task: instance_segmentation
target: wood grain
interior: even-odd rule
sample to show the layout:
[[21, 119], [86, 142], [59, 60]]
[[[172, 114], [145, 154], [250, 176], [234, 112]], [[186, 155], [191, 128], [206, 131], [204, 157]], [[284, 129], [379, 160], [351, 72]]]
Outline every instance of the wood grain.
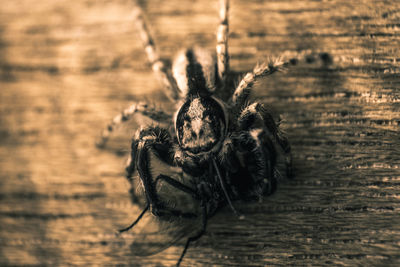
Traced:
[[[237, 203], [238, 208], [246, 214], [246, 220], [237, 220], [229, 209], [224, 209], [210, 220], [207, 235], [190, 248], [182, 266], [276, 266], [299, 265], [384, 266], [400, 264], [400, 144], [399, 140], [400, 110], [399, 70], [400, 4], [394, 1], [259, 1], [231, 0], [230, 48], [232, 69], [238, 74], [251, 70], [255, 63], [269, 56], [329, 53], [334, 61], [331, 65], [301, 63], [287, 71], [269, 77], [258, 84], [254, 95], [270, 107], [275, 116], [282, 115], [284, 127], [292, 143], [296, 179], [282, 182], [276, 194], [260, 204]], [[169, 110], [171, 105], [163, 94], [148, 65], [130, 17], [131, 4], [127, 1], [89, 0], [78, 1], [14, 0], [0, 6], [0, 265], [72, 265], [173, 266], [184, 248], [178, 244], [159, 254], [149, 257], [133, 257], [129, 245], [136, 235], [128, 233], [122, 237], [115, 237], [114, 231], [129, 224], [140, 210], [129, 202], [129, 186], [123, 177], [126, 155], [96, 150], [94, 143], [102, 128], [114, 115], [134, 101], [147, 99]], [[150, 0], [140, 2], [163, 58], [170, 58], [183, 47], [198, 45], [214, 50], [217, 22], [217, 1], [170, 1]], [[144, 118], [138, 117], [128, 126], [119, 128], [109, 150], [128, 151], [131, 133]]]

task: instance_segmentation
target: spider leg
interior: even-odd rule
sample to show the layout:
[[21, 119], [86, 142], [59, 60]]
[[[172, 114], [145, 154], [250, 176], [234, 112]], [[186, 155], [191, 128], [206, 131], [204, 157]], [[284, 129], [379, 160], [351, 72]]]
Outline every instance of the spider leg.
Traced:
[[146, 102], [139, 102], [131, 105], [125, 109], [119, 114], [112, 119], [112, 120], [103, 131], [101, 135], [100, 139], [96, 144], [98, 148], [104, 148], [112, 132], [114, 131], [115, 127], [130, 119], [135, 113], [140, 113], [156, 121], [160, 122], [164, 122], [170, 120], [171, 116], [167, 114], [161, 110], [158, 110], [154, 107], [149, 106]]
[[[232, 185], [232, 191], [238, 198], [260, 198], [264, 195], [273, 193], [275, 191], [279, 174], [276, 168], [277, 146], [283, 144], [286, 139], [282, 139], [280, 131], [270, 116], [266, 116], [267, 112], [263, 109], [261, 104], [255, 103], [244, 108], [237, 119], [237, 131], [232, 134], [223, 151], [235, 151], [236, 157], [230, 158], [226, 155], [220, 155], [223, 160], [223, 165], [227, 161], [233, 161], [229, 165], [241, 166], [234, 169], [229, 176], [228, 183]], [[250, 180], [242, 178], [244, 173], [250, 174]], [[287, 142], [287, 147], [282, 149], [286, 151], [291, 151]]]
[[229, 22], [228, 18], [229, 14], [229, 0], [219, 0], [219, 24], [217, 30], [217, 37], [216, 35], [217, 41], [216, 49], [217, 55], [217, 60], [218, 76], [223, 88], [225, 87], [227, 74], [229, 71], [229, 56], [228, 49], [229, 27]]
[[134, 4], [132, 15], [139, 33], [142, 40], [149, 63], [152, 65], [152, 69], [161, 83], [167, 90], [167, 96], [174, 102], [179, 99], [179, 95], [177, 86], [176, 82], [170, 73], [167, 69], [164, 63], [157, 52], [156, 47], [154, 41], [149, 32], [148, 27], [144, 20], [143, 14], [141, 9], [135, 0], [133, 6]]
[[251, 92], [251, 90], [256, 80], [259, 78], [270, 75], [278, 71], [284, 70], [286, 66], [290, 64], [290, 62], [286, 62], [279, 59], [271, 60], [270, 62], [259, 65], [256, 65], [252, 72], [247, 73], [242, 79], [239, 83], [234, 92], [231, 98], [231, 102], [234, 106], [238, 107], [242, 107], [246, 103]]
[[290, 179], [292, 176], [292, 163], [291, 148], [289, 142], [287, 138], [277, 125], [269, 112], [264, 108], [262, 104], [258, 103], [254, 103], [244, 108], [240, 115], [238, 119], [240, 129], [246, 129], [253, 128], [256, 126], [261, 126], [259, 122], [259, 124], [256, 123], [261, 121], [271, 135], [274, 140], [278, 143], [284, 153], [285, 157], [286, 169], [287, 175]]
[[253, 198], [255, 197], [260, 198], [264, 195], [273, 193], [276, 188], [276, 183], [277, 179], [275, 170], [276, 160], [276, 152], [274, 147], [265, 130], [261, 128], [256, 128], [243, 131], [241, 131], [235, 140], [238, 151], [241, 156], [243, 163], [251, 177], [251, 181], [246, 181], [239, 182], [239, 187], [248, 188], [243, 191], [247, 195], [243, 196]]
[[268, 130], [271, 132], [282, 149], [284, 153], [285, 157], [286, 170], [286, 174], [288, 178], [292, 178], [293, 176], [292, 165], [292, 160], [291, 147], [287, 137], [279, 128], [277, 124], [275, 122], [270, 113], [265, 111], [265, 108], [264, 110], [261, 104], [260, 106], [261, 112], [264, 119], [265, 126], [266, 126]]
[[202, 211], [202, 228], [197, 234], [193, 236], [188, 238], [183, 251], [182, 252], [180, 257], [176, 265], [178, 267], [179, 267], [181, 263], [184, 256], [185, 256], [186, 252], [189, 247], [190, 243], [195, 241], [202, 237], [206, 231], [207, 223], [207, 210], [206, 205], [205, 203], [201, 203]]
[[278, 71], [286, 70], [286, 67], [296, 65], [301, 61], [305, 61], [305, 63], [310, 64], [319, 61], [326, 66], [332, 64], [333, 60], [332, 56], [327, 53], [320, 53], [314, 54], [304, 53], [296, 54], [294, 58], [292, 54], [285, 53], [285, 61], [280, 57], [272, 59], [268, 62], [256, 66], [253, 71], [246, 74], [239, 83], [234, 92], [231, 98], [231, 102], [234, 106], [239, 107], [245, 105], [251, 92], [252, 87], [257, 79], [266, 76], [270, 75]]

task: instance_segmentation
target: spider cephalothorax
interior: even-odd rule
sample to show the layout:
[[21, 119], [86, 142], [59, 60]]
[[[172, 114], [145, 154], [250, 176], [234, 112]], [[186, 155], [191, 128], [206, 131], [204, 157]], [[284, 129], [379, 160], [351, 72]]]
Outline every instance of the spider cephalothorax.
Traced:
[[[189, 238], [178, 262], [179, 265], [190, 243], [203, 235], [206, 228], [207, 220], [218, 208], [228, 204], [234, 212], [238, 214], [232, 204], [233, 200], [259, 199], [275, 190], [278, 178], [277, 163], [278, 154], [283, 155], [286, 165], [287, 176], [291, 176], [291, 157], [289, 143], [263, 105], [257, 101], [251, 102], [248, 98], [256, 78], [272, 74], [288, 64], [278, 60], [256, 66], [253, 71], [246, 74], [234, 90], [229, 89], [226, 75], [229, 70], [228, 39], [228, 0], [221, 0], [220, 22], [217, 32], [216, 56], [206, 50], [197, 47], [181, 51], [177, 56], [172, 66], [172, 72], [168, 71], [156, 52], [153, 41], [148, 32], [139, 7], [134, 8], [135, 19], [144, 42], [146, 52], [153, 69], [164, 86], [171, 100], [177, 104], [177, 110], [174, 116], [150, 107], [144, 103], [134, 104], [117, 116], [103, 133], [101, 145], [104, 145], [114, 126], [126, 120], [136, 112], [140, 112], [156, 121], [167, 123], [174, 121], [174, 127], [146, 126], [141, 128], [132, 142], [132, 150], [127, 169], [127, 177], [130, 182], [134, 180], [133, 175], [137, 172], [146, 197], [146, 203], [143, 211], [132, 225], [120, 231], [126, 231], [133, 227], [148, 210], [161, 219], [182, 218], [201, 218], [202, 226], [200, 231]], [[180, 167], [186, 178], [179, 178], [161, 174], [156, 177], [152, 175], [150, 152], [167, 165]], [[198, 205], [198, 209], [188, 210], [181, 209], [179, 205], [171, 205], [172, 195], [161, 193], [165, 186], [188, 197], [188, 201]], [[229, 95], [229, 98], [217, 98], [216, 95]]]
[[220, 103], [213, 97], [190, 97], [181, 107], [177, 114], [175, 124], [178, 142], [182, 149], [191, 153], [196, 154], [203, 152], [209, 152], [212, 150], [218, 150], [226, 134], [227, 126], [227, 122], [224, 109]]
[[194, 176], [198, 176], [204, 173], [211, 158], [219, 152], [227, 133], [228, 119], [225, 109], [221, 102], [216, 98], [209, 96], [189, 96], [177, 112], [175, 120], [175, 130], [179, 147], [176, 151], [174, 159], [177, 165], [181, 167], [186, 172]]

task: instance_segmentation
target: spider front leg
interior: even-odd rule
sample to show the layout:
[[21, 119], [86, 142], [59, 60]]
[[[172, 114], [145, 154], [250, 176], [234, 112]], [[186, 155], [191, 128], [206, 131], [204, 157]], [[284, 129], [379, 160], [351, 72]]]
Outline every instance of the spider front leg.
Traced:
[[244, 108], [240, 115], [238, 119], [239, 127], [242, 129], [249, 129], [257, 127], [265, 127], [268, 132], [270, 136], [269, 139], [273, 139], [277, 143], [282, 150], [285, 156], [286, 172], [287, 175], [290, 179], [292, 176], [292, 161], [291, 148], [289, 142], [287, 138], [284, 134], [279, 128], [279, 127], [275, 122], [270, 113], [264, 108], [262, 104], [258, 103], [254, 103]]
[[[276, 165], [277, 161], [277, 155], [276, 144], [280, 146], [284, 152], [286, 159], [290, 159], [290, 147], [286, 139], [279, 130], [269, 113], [267, 113], [259, 103], [255, 103], [244, 108], [237, 119], [237, 130], [232, 135], [230, 139], [223, 151], [226, 151], [225, 161], [233, 161], [232, 165], [240, 165], [244, 173], [240, 169], [236, 171], [234, 169], [229, 177], [235, 191], [241, 198], [260, 198], [264, 195], [273, 193], [276, 188], [279, 175]], [[288, 175], [291, 173], [291, 160], [286, 160]], [[236, 157], [228, 158], [229, 151], [235, 151]], [[242, 178], [250, 176], [250, 180]], [[234, 163], [239, 160], [239, 164]]]
[[[253, 198], [255, 197], [260, 199], [263, 195], [273, 193], [276, 188], [277, 179], [276, 172], [276, 152], [274, 147], [265, 130], [260, 128], [256, 128], [240, 131], [234, 140], [235, 146], [237, 149], [237, 154], [242, 164], [246, 169], [251, 178], [250, 180], [243, 181], [238, 181], [239, 187], [246, 188], [243, 192], [245, 192], [245, 198]], [[241, 188], [237, 189], [241, 191]]]

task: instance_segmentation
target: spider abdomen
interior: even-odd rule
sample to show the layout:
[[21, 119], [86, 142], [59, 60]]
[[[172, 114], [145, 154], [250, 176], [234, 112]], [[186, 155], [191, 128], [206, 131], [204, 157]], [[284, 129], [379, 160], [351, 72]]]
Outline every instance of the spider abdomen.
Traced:
[[185, 98], [190, 95], [206, 95], [215, 91], [216, 87], [216, 62], [215, 57], [208, 51], [202, 48], [196, 47], [180, 51], [173, 63], [172, 71], [182, 98]]

